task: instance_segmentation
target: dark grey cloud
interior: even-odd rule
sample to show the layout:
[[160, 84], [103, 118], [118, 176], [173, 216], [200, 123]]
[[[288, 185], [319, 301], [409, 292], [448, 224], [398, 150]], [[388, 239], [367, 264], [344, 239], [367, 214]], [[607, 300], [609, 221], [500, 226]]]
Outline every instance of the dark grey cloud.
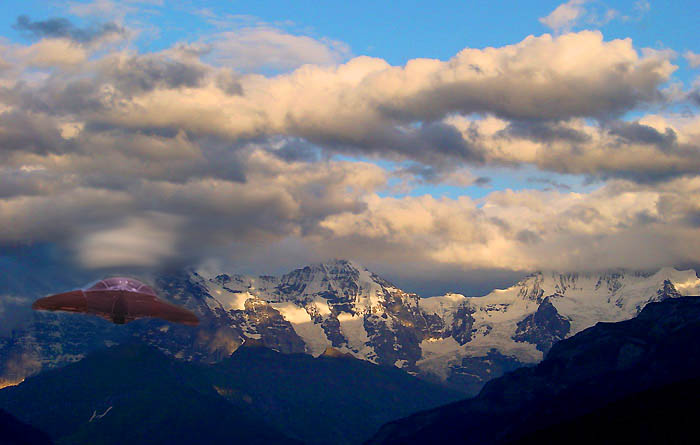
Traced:
[[323, 156], [322, 149], [309, 143], [302, 139], [296, 138], [291, 138], [285, 140], [281, 147], [270, 148], [268, 152], [283, 160], [289, 162], [314, 162], [320, 160]]
[[444, 179], [445, 175], [445, 169], [429, 165], [414, 163], [411, 164], [402, 168], [396, 172], [399, 176], [405, 174], [418, 178], [422, 182], [433, 184], [441, 183]]
[[42, 170], [34, 171], [25, 167], [25, 169], [0, 169], [0, 199], [34, 196], [40, 196], [50, 192], [56, 192], [74, 187], [70, 178], [55, 172]]
[[636, 224], [641, 225], [646, 225], [661, 222], [658, 216], [654, 215], [648, 210], [642, 210], [644, 211], [637, 212], [634, 219]]
[[541, 241], [542, 239], [538, 234], [530, 230], [522, 230], [518, 232], [515, 236], [516, 239], [521, 242], [527, 244], [533, 244]]
[[700, 209], [691, 212], [686, 215], [684, 219], [686, 223], [690, 226], [694, 228], [700, 228]]
[[474, 184], [483, 187], [489, 187], [492, 182], [492, 178], [488, 177], [480, 176], [482, 177], [477, 177], [474, 182]]
[[552, 188], [564, 190], [570, 190], [573, 188], [569, 185], [550, 178], [535, 177], [527, 178], [527, 182], [533, 184], [543, 184], [551, 187]]
[[34, 116], [26, 112], [14, 110], [0, 114], [0, 160], [15, 152], [44, 154], [62, 152], [67, 148], [55, 121], [45, 116]]
[[362, 132], [352, 136], [334, 133], [332, 129], [327, 130], [314, 126], [309, 126], [308, 122], [290, 121], [291, 131], [311, 142], [332, 151], [356, 155], [378, 155], [385, 156], [398, 160], [411, 160], [420, 162], [434, 168], [453, 169], [455, 160], [461, 163], [466, 162], [480, 164], [485, 161], [485, 155], [481, 147], [464, 138], [458, 129], [449, 123], [439, 122], [427, 122], [409, 126], [388, 125], [384, 122], [376, 122]]
[[0, 275], [0, 314], [2, 318], [0, 325], [0, 335], [10, 335], [13, 328], [20, 326], [31, 317], [31, 304], [34, 299], [53, 293], [80, 286], [98, 277], [78, 268], [76, 264], [72, 262], [70, 252], [61, 249], [56, 245], [45, 243], [35, 243], [28, 242], [9, 245], [0, 244], [0, 267], [2, 271]]
[[88, 27], [82, 28], [75, 25], [68, 19], [60, 17], [44, 20], [33, 21], [26, 15], [18, 16], [13, 28], [33, 38], [66, 38], [79, 43], [90, 43], [105, 36], [112, 35], [119, 35], [123, 36], [127, 33], [125, 28], [113, 22], [92, 25]]
[[216, 83], [219, 88], [227, 94], [233, 96], [238, 96], [244, 94], [243, 89], [238, 75], [233, 72], [229, 70], [224, 70], [216, 74]]
[[584, 143], [590, 141], [590, 136], [580, 131], [560, 123], [529, 121], [512, 121], [505, 129], [498, 131], [497, 136], [508, 138], [509, 137], [521, 138], [544, 143], [562, 140], [572, 143]]
[[610, 134], [618, 136], [629, 143], [649, 144], [666, 150], [676, 144], [677, 136], [673, 130], [668, 127], [663, 134], [652, 127], [635, 122], [630, 122], [616, 121], [609, 130]]
[[[484, 155], [479, 148], [469, 143], [454, 126], [440, 122], [432, 122], [421, 125], [413, 137], [420, 143], [419, 148], [423, 150], [441, 154], [446, 156], [459, 158], [467, 161], [479, 163], [485, 160]], [[411, 141], [406, 141], [410, 144]]]
[[697, 106], [700, 106], [700, 90], [695, 89], [697, 90], [692, 91], [688, 96], [689, 101], [693, 104]]
[[[197, 63], [177, 60], [162, 54], [152, 54], [143, 56], [117, 57], [107, 57], [99, 61], [99, 70], [89, 76], [75, 76], [71, 73], [54, 73], [39, 85], [20, 80], [11, 87], [4, 86], [0, 87], [0, 103], [11, 105], [22, 110], [58, 116], [69, 115], [82, 116], [87, 125], [102, 126], [102, 128], [111, 128], [116, 126], [103, 124], [94, 118], [102, 113], [117, 109], [136, 95], [148, 92], [157, 88], [172, 89], [201, 86], [211, 68]], [[160, 127], [162, 132], [178, 133], [178, 128]]]
[[125, 59], [120, 57], [109, 57], [102, 60], [100, 64], [102, 80], [109, 81], [115, 85], [121, 93], [128, 95], [144, 93], [157, 88], [175, 89], [185, 87], [195, 87], [201, 85], [209, 70], [207, 66], [191, 61], [178, 60], [163, 54], [148, 54], [129, 57]]
[[22, 81], [18, 82], [12, 87], [0, 87], [0, 102], [13, 106], [21, 110], [36, 113], [40, 113], [58, 116], [72, 114], [79, 115], [100, 111], [110, 106], [109, 100], [100, 90], [100, 82], [93, 78], [87, 79], [79, 79], [69, 78], [58, 75], [53, 77], [40, 86], [34, 86]]

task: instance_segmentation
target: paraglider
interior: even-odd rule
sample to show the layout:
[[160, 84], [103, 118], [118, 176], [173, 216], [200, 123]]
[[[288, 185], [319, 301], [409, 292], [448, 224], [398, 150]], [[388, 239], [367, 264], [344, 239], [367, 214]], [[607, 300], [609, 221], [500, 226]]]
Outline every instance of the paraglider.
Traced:
[[41, 298], [33, 303], [32, 308], [36, 310], [62, 311], [84, 313], [96, 315], [106, 319], [116, 324], [124, 324], [137, 319], [150, 317], [193, 326], [199, 324], [199, 320], [195, 314], [188, 310], [160, 300], [153, 289], [140, 281], [131, 278], [119, 277], [114, 277], [101, 280], [87, 289], [80, 289]]

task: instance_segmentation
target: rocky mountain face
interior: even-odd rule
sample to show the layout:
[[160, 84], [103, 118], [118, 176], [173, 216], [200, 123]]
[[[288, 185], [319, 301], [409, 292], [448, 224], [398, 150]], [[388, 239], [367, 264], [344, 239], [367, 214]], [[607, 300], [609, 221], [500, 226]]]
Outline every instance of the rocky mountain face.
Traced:
[[700, 297], [671, 298], [647, 305], [635, 319], [614, 323], [600, 323], [554, 345], [544, 361], [535, 366], [521, 368], [489, 382], [476, 397], [417, 414], [385, 425], [368, 443], [375, 444], [450, 443], [471, 444], [524, 443], [690, 443], [695, 440], [697, 404], [693, 396], [700, 390]]
[[103, 320], [74, 314], [34, 313], [32, 323], [0, 339], [0, 375], [9, 381], [46, 367], [55, 367], [77, 360], [93, 349], [136, 337], [180, 359], [209, 362], [217, 362], [228, 356], [247, 340], [253, 340], [282, 353], [305, 353], [317, 356], [330, 347], [360, 359], [400, 368], [412, 374], [445, 384], [468, 394], [476, 394], [486, 381], [518, 367], [539, 363], [553, 344], [601, 321], [619, 321], [635, 317], [647, 303], [697, 293], [700, 282], [695, 272], [664, 269], [652, 274], [617, 271], [601, 274], [536, 273], [507, 289], [494, 291], [483, 297], [469, 297], [457, 294], [425, 298], [404, 291], [361, 266], [348, 261], [337, 260], [328, 263], [307, 266], [279, 277], [185, 271], [149, 280], [164, 298], [193, 310], [203, 320], [200, 328], [173, 325], [157, 320], [139, 320], [124, 326], [115, 326]]

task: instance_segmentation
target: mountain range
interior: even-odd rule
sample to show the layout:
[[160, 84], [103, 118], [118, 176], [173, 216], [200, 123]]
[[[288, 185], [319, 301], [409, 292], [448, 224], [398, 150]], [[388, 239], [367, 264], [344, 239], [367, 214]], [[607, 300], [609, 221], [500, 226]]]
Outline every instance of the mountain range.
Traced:
[[685, 297], [648, 304], [636, 318], [618, 323], [600, 323], [554, 345], [542, 362], [535, 366], [521, 368], [487, 383], [478, 396], [419, 413], [385, 425], [367, 444], [404, 444], [437, 443], [453, 444], [550, 443], [694, 443], [698, 409], [695, 397], [698, 393], [700, 373], [700, 297]]
[[[282, 276], [252, 276], [196, 270], [159, 275], [149, 280], [164, 298], [193, 310], [203, 321], [198, 329], [170, 324], [157, 320], [139, 320], [124, 326], [115, 326], [101, 319], [72, 314], [34, 313], [30, 322], [0, 338], [0, 377], [11, 383], [46, 368], [54, 368], [79, 360], [92, 350], [137, 339], [154, 346], [176, 358], [195, 362], [214, 363], [225, 359], [247, 340], [254, 340], [271, 349], [287, 354], [300, 353], [317, 356], [330, 347], [359, 359], [399, 368], [413, 375], [444, 384], [467, 395], [474, 395], [490, 380], [512, 370], [540, 362], [553, 344], [602, 321], [613, 322], [635, 317], [648, 303], [700, 292], [700, 282], [695, 271], [666, 268], [653, 273], [614, 271], [581, 274], [535, 273], [509, 288], [494, 291], [485, 296], [466, 296], [454, 293], [424, 298], [401, 289], [367, 269], [350, 261], [337, 260], [296, 269]], [[4, 289], [3, 294], [12, 295], [14, 289]]]
[[468, 398], [411, 376], [393, 366], [377, 365], [330, 347], [317, 357], [302, 353], [284, 354], [265, 347], [261, 340], [249, 339], [227, 359], [211, 364], [181, 361], [148, 344], [132, 341], [95, 351], [76, 363], [44, 371], [0, 392], [0, 422], [10, 426], [10, 440], [27, 431], [37, 443], [79, 444], [228, 442], [265, 443], [338, 443], [397, 444], [442, 443], [478, 444], [607, 443], [692, 443], [698, 409], [695, 401], [700, 389], [700, 297], [675, 297], [647, 304], [636, 318], [619, 322], [601, 322], [554, 344], [538, 365], [522, 367], [488, 382], [476, 397]]

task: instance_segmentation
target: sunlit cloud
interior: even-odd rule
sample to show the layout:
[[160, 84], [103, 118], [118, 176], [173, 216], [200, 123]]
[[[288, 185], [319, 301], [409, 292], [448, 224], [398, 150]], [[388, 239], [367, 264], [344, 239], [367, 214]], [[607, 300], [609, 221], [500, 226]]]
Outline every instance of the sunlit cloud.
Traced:
[[[528, 271], [544, 268], [575, 270], [614, 267], [647, 268], [699, 262], [697, 232], [700, 221], [700, 118], [674, 108], [682, 100], [693, 108], [692, 93], [683, 85], [674, 92], [676, 51], [640, 48], [630, 39], [606, 39], [601, 31], [568, 32], [602, 17], [589, 2], [570, 0], [540, 20], [556, 34], [532, 35], [501, 47], [465, 48], [446, 60], [415, 58], [397, 66], [377, 57], [354, 56], [348, 45], [249, 17], [239, 17], [237, 26], [217, 25], [211, 33], [148, 52], [128, 43], [139, 31], [110, 0], [70, 4], [68, 10], [95, 22], [19, 17], [14, 25], [26, 40], [0, 45], [0, 246], [34, 242], [59, 244], [86, 268], [134, 267], [153, 268], [213, 261], [224, 264], [281, 262], [279, 252], [299, 263], [331, 257], [349, 257], [409, 276], [418, 264], [435, 271]], [[504, 177], [519, 169], [537, 173], [518, 191]], [[689, 65], [695, 66], [696, 53], [684, 53]], [[480, 198], [467, 196], [476, 187]], [[137, 1], [124, 6], [139, 9]]]

